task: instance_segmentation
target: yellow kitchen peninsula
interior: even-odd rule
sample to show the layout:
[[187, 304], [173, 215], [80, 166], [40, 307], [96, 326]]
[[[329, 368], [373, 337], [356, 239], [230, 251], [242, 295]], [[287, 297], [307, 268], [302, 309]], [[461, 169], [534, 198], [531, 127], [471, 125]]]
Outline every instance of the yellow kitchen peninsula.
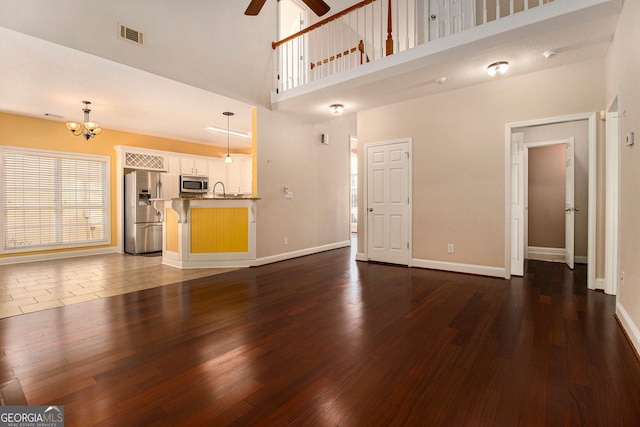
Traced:
[[256, 256], [255, 228], [256, 216], [256, 198], [242, 196], [206, 197], [200, 198], [183, 198], [167, 200], [155, 200], [154, 204], [157, 210], [163, 214], [163, 264], [179, 268], [200, 268], [249, 267], [255, 262]]

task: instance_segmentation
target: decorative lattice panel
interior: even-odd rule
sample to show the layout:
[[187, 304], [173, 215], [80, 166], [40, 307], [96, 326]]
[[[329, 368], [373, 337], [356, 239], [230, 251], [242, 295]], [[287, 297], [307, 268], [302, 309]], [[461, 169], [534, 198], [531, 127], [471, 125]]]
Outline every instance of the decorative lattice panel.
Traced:
[[128, 168], [140, 169], [153, 170], [166, 170], [165, 163], [165, 158], [162, 156], [135, 153], [127, 152], [125, 155], [125, 167]]

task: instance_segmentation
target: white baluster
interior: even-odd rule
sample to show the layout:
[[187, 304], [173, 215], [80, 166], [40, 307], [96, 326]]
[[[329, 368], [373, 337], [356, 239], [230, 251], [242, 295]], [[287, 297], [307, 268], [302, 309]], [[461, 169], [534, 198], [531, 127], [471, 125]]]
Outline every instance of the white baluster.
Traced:
[[407, 50], [410, 48], [409, 43], [409, 0], [406, 0], [405, 3], [405, 50]]
[[487, 0], [483, 0], [483, 22], [481, 23], [486, 24], [487, 22]]
[[414, 38], [413, 47], [416, 47], [419, 43], [419, 15], [419, 10], [417, 2], [417, 0], [414, 0], [413, 4], [413, 8], [414, 14], [413, 12], [414, 22], [414, 35], [413, 33]]

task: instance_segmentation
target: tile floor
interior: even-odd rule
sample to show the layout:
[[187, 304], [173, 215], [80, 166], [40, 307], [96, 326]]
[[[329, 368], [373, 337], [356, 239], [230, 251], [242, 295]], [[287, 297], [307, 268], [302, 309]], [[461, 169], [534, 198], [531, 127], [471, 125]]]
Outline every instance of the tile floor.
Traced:
[[118, 254], [100, 255], [48, 261], [42, 261], [18, 264], [0, 265], [0, 318], [8, 317], [122, 294], [230, 271], [236, 269], [188, 269], [184, 270], [162, 265], [160, 256], [137, 256]]

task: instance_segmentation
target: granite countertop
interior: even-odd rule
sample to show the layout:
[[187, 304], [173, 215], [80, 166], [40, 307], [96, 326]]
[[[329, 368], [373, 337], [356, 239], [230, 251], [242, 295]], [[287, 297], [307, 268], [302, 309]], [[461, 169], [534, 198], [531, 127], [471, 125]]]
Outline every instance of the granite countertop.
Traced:
[[208, 195], [196, 195], [184, 197], [170, 198], [155, 198], [150, 201], [161, 201], [184, 200], [193, 200], [197, 201], [204, 200], [217, 200], [221, 201], [228, 200], [260, 200], [260, 197], [254, 197], [251, 195], [242, 194], [234, 195], [224, 195], [226, 196], [206, 194]]
[[205, 194], [207, 195], [197, 195], [184, 197], [180, 197], [173, 200], [259, 200], [259, 197], [254, 197], [251, 195], [242, 194], [234, 195], [230, 194], [225, 196], [219, 195]]

